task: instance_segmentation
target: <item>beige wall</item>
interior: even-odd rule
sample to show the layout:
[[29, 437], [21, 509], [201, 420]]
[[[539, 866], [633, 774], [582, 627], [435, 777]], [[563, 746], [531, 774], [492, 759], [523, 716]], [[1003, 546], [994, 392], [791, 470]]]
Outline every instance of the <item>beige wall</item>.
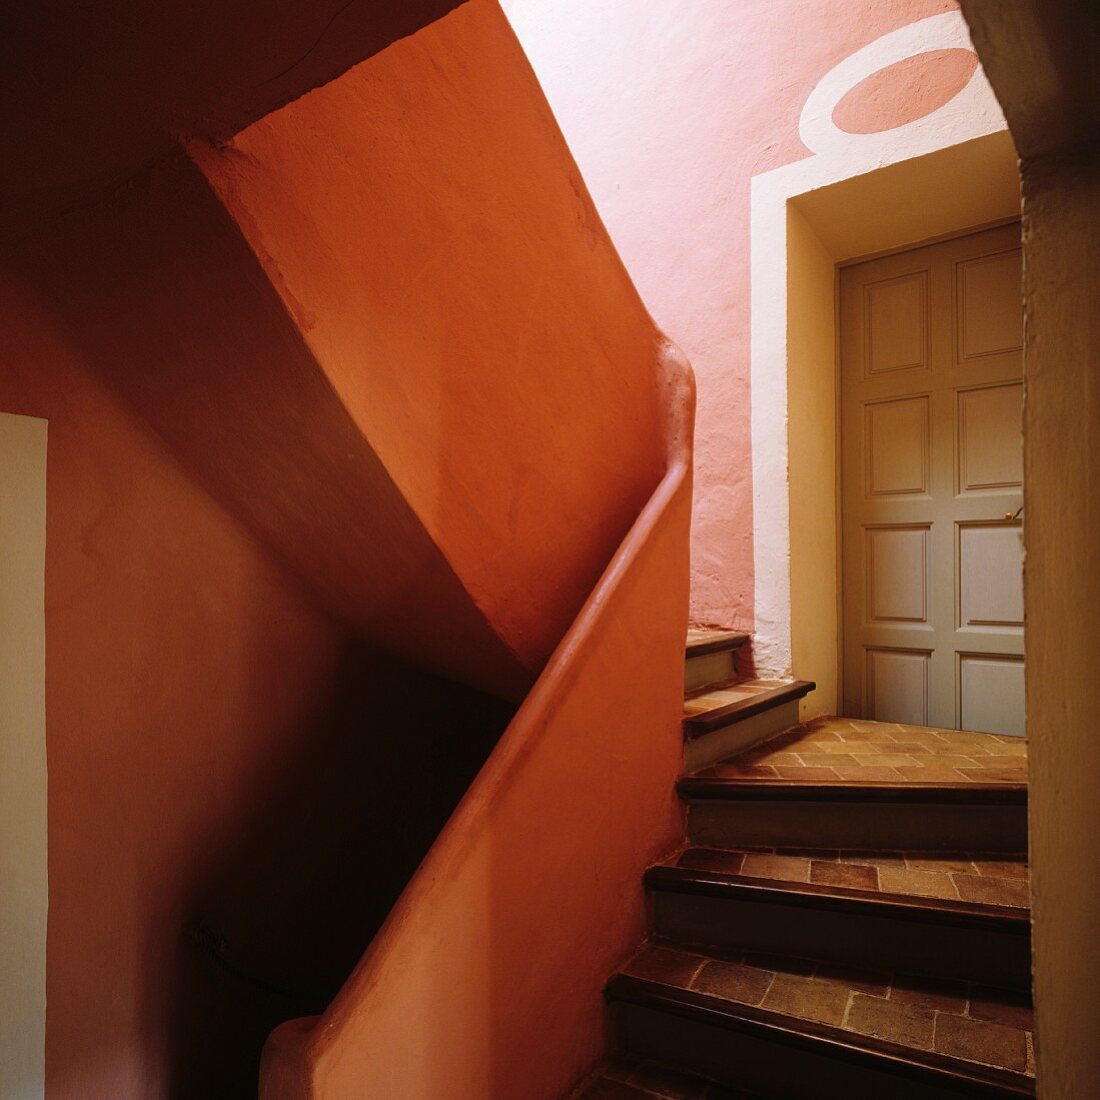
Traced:
[[1027, 723], [1031, 745], [1030, 812], [1039, 1093], [1046, 1100], [1075, 1100], [1096, 1094], [1100, 1076], [1100, 953], [1097, 949], [1100, 909], [1096, 870], [1100, 865], [1100, 744], [1097, 721], [1097, 688], [1100, 665], [1100, 568], [1096, 556], [1100, 541], [1100, 198], [1100, 149], [1093, 147], [1024, 164], [1025, 326], [1025, 488], [1027, 501], [1025, 587], [1027, 638]]
[[16, 1100], [43, 1096], [45, 1044], [47, 879], [44, 582], [46, 522], [46, 420], [0, 413], [0, 885], [0, 1096]]
[[791, 625], [792, 667], [800, 676], [813, 677], [819, 688], [802, 702], [802, 715], [838, 713], [837, 485], [836, 474], [835, 261], [804, 216], [792, 205], [787, 207], [788, 283], [788, 364], [791, 591], [792, 618]]

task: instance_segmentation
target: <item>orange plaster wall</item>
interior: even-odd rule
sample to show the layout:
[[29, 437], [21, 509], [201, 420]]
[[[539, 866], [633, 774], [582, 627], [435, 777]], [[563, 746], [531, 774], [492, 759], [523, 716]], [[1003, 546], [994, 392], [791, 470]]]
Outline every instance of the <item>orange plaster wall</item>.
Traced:
[[51, 1098], [165, 1096], [173, 1030], [176, 949], [190, 885], [269, 768], [276, 766], [278, 740], [305, 723], [323, 698], [339, 645], [335, 630], [287, 585], [238, 527], [188, 482], [145, 431], [120, 409], [57, 334], [57, 324], [32, 297], [6, 276], [0, 288], [0, 314], [8, 350], [0, 384], [0, 408], [49, 419], [47, 567], [47, 740], [49, 783], [49, 871], [47, 1093]]
[[66, 337], [124, 404], [149, 424], [191, 476], [248, 529], [328, 613], [380, 647], [502, 696], [520, 699], [533, 678], [486, 620], [340, 400], [239, 231], [195, 167], [182, 155], [137, 180], [111, 202], [90, 208], [22, 246], [28, 274], [54, 306]]
[[266, 1048], [260, 1093], [264, 1100], [409, 1096], [425, 1100], [555, 1100], [607, 1053], [608, 1037], [602, 991], [608, 976], [640, 943], [645, 927], [643, 870], [680, 840], [683, 816], [673, 786], [682, 764], [682, 662], [686, 612], [693, 382], [683, 357], [667, 348], [654, 370], [664, 385], [668, 425], [667, 471], [531, 692], [348, 983], [320, 1020], [297, 1020], [276, 1031]]
[[540, 670], [660, 476], [657, 400], [652, 371], [657, 335], [601, 224], [523, 53], [495, 0], [472, 0], [437, 22], [241, 132], [222, 150], [194, 147], [193, 154], [248, 239], [331, 384], [484, 615], [526, 669]]
[[[884, 33], [958, 6], [950, 0], [746, 0], [732, 5], [705, 0], [624, 0], [595, 4], [585, 0], [502, 0], [620, 255], [657, 323], [687, 354], [695, 369], [699, 392], [692, 547], [692, 618], [695, 623], [754, 628], [753, 496], [750, 420], [750, 183], [753, 176], [810, 155], [797, 134], [800, 112], [811, 90], [831, 68]], [[945, 50], [922, 61], [897, 65], [853, 90], [834, 117], [853, 132], [882, 129], [936, 108], [956, 90], [973, 65], [972, 55]]]
[[[0, 319], [6, 347], [0, 382], [0, 410], [48, 418], [46, 612], [49, 895], [46, 1084], [49, 1100], [241, 1096], [254, 1091], [261, 1043], [277, 1022], [323, 1006], [344, 980], [467, 785], [508, 717], [507, 707], [360, 649], [177, 464], [160, 441], [118, 401], [69, 336], [77, 328], [7, 259], [0, 268]], [[213, 960], [211, 946], [195, 943], [196, 926], [221, 942], [222, 961], [247, 975], [243, 982]], [[68, 261], [79, 269], [83, 253], [72, 247]], [[133, 311], [128, 324], [157, 323]], [[296, 994], [271, 993], [252, 979]]]

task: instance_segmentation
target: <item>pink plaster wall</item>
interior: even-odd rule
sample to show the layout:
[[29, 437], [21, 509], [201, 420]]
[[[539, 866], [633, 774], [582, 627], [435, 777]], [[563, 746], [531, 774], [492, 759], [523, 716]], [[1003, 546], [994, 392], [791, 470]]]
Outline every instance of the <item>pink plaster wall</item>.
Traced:
[[[734, 4], [718, 0], [605, 0], [503, 0], [503, 5], [532, 63], [615, 244], [658, 325], [683, 348], [694, 365], [698, 386], [691, 612], [694, 623], [753, 628], [753, 566], [749, 370], [749, 189], [752, 176], [810, 155], [797, 134], [800, 111], [813, 86], [838, 62], [876, 38], [909, 23], [957, 7], [943, 0], [747, 0]], [[896, 125], [937, 107], [958, 88], [969, 61], [950, 50], [868, 81], [843, 102], [835, 121], [858, 131]]]

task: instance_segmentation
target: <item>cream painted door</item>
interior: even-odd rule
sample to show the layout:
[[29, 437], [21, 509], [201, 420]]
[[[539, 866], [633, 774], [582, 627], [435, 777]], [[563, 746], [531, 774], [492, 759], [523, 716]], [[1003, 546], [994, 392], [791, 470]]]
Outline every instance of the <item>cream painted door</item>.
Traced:
[[840, 272], [841, 470], [844, 714], [872, 719], [1022, 735], [1024, 730], [1022, 555], [1022, 324], [1020, 230], [1017, 223], [847, 267]]

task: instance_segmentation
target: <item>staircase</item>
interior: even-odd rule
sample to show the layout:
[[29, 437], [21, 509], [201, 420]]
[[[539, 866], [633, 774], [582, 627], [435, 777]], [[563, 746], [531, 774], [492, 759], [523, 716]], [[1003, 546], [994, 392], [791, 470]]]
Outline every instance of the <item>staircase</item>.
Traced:
[[677, 784], [689, 820], [685, 848], [644, 875], [651, 913], [650, 941], [606, 986], [619, 1052], [580, 1095], [591, 1100], [652, 1097], [717, 1098], [737, 1096], [921, 1098], [1034, 1096], [1028, 870], [1026, 859], [1026, 743], [1016, 738], [833, 718], [797, 723], [797, 702], [814, 684], [738, 680], [737, 665], [745, 635], [699, 631], [687, 640], [684, 777]]

